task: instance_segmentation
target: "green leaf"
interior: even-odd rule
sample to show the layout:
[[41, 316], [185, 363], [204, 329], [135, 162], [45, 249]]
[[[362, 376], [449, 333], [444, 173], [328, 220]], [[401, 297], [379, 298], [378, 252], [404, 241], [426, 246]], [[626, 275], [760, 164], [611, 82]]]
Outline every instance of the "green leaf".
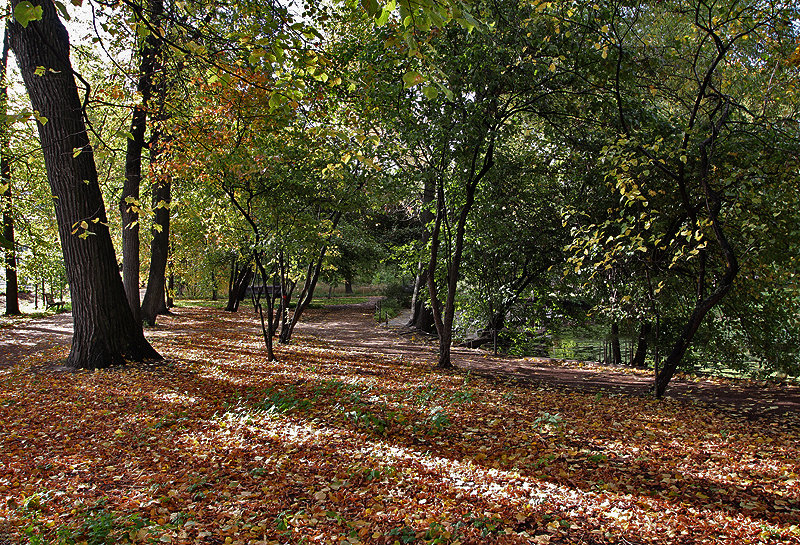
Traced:
[[35, 110], [32, 115], [41, 125], [45, 125], [48, 121], [48, 118], [44, 116], [41, 116], [38, 110]]
[[430, 85], [423, 87], [423, 93], [427, 98], [432, 100], [438, 97], [439, 93], [438, 89], [434, 86]]
[[379, 17], [377, 18], [376, 23], [377, 26], [384, 26], [388, 21], [389, 17], [396, 7], [396, 0], [390, 0], [383, 9]]
[[410, 71], [403, 75], [404, 87], [409, 88], [414, 86], [420, 83], [424, 80], [423, 76], [417, 71]]
[[43, 76], [46, 72], [46, 68], [43, 66], [37, 66], [34, 70], [34, 74], [37, 76]]
[[58, 1], [54, 2], [54, 3], [61, 15], [66, 21], [70, 21], [71, 19], [66, 7], [62, 2]]
[[252, 65], [254, 65], [258, 63], [260, 59], [260, 58], [264, 56], [264, 51], [262, 50], [256, 50], [251, 52], [248, 58], [248, 62]]
[[29, 1], [26, 0], [19, 3], [14, 10], [14, 18], [23, 28], [27, 28], [28, 22], [41, 20], [43, 11], [41, 6], [35, 6]]
[[361, 0], [361, 4], [363, 8], [367, 11], [369, 15], [373, 17], [377, 15], [381, 10], [377, 0]]

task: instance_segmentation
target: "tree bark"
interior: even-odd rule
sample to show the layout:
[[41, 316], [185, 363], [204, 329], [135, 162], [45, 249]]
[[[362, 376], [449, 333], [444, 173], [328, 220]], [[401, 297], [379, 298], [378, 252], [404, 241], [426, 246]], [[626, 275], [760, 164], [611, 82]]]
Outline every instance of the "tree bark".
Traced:
[[[139, 289], [140, 273], [140, 236], [139, 211], [141, 207], [140, 198], [140, 190], [142, 175], [142, 154], [145, 147], [145, 134], [147, 122], [147, 112], [151, 102], [154, 73], [156, 67], [162, 40], [151, 32], [145, 39], [140, 55], [140, 67], [137, 88], [143, 101], [133, 109], [130, 136], [127, 141], [124, 184], [119, 206], [122, 223], [122, 250], [123, 258], [122, 265], [123, 281], [128, 301], [135, 319], [141, 322], [141, 306]], [[163, 2], [153, 1], [149, 3], [150, 11], [149, 18], [156, 27], [163, 14]]]
[[620, 342], [619, 333], [619, 327], [618, 322], [614, 321], [611, 326], [611, 334], [612, 356], [612, 363], [615, 365], [620, 365], [622, 361]]
[[435, 278], [439, 244], [438, 240], [441, 230], [441, 225], [447, 213], [443, 184], [444, 180], [440, 179], [437, 184], [437, 213], [432, 239], [431, 258], [428, 271], [428, 284], [436, 326], [439, 338], [439, 354], [437, 367], [444, 369], [452, 367], [450, 356], [455, 309], [455, 300], [466, 231], [466, 222], [473, 205], [478, 185], [492, 167], [494, 163], [493, 153], [494, 143], [492, 134], [480, 171], [476, 172], [477, 160], [483, 141], [475, 148], [470, 169], [470, 174], [465, 185], [465, 200], [460, 209], [456, 225], [456, 232], [446, 270], [446, 280], [447, 294], [444, 306], [440, 303]]
[[157, 178], [153, 188], [153, 204], [155, 211], [154, 225], [152, 231], [151, 256], [147, 287], [142, 306], [142, 318], [145, 323], [151, 325], [155, 324], [157, 315], [168, 313], [166, 302], [166, 271], [168, 258], [169, 236], [169, 220], [171, 196], [171, 182], [167, 176]]
[[652, 329], [652, 325], [650, 321], [646, 321], [641, 323], [638, 339], [636, 351], [633, 359], [631, 365], [635, 367], [644, 367], [644, 366], [648, 343], [648, 337]]
[[0, 185], [6, 187], [2, 193], [3, 225], [3, 235], [5, 247], [6, 298], [5, 315], [21, 315], [19, 305], [16, 251], [14, 229], [13, 203], [12, 194], [10, 124], [5, 118], [8, 113], [8, 95], [7, 66], [9, 50], [9, 36], [7, 25], [4, 30], [2, 57], [2, 65], [0, 65], [0, 113], [3, 117], [0, 121], [0, 174], [2, 178]]
[[[128, 360], [156, 359], [160, 357], [145, 339], [141, 327], [134, 319], [127, 301], [107, 223], [106, 211], [99, 185], [97, 172], [83, 116], [83, 110], [69, 57], [69, 37], [57, 14], [52, 0], [42, 0], [42, 20], [29, 22], [26, 28], [15, 22], [10, 23], [11, 47], [15, 54], [33, 108], [41, 117], [37, 124], [49, 182], [55, 204], [56, 215], [72, 299], [74, 331], [71, 348], [67, 363], [70, 367], [93, 369], [124, 363]], [[38, 76], [36, 67], [45, 67], [46, 72]], [[12, 7], [16, 7], [21, 0], [12, 0]]]
[[[424, 304], [422, 293], [427, 284], [428, 267], [421, 259], [418, 264], [418, 270], [415, 280], [411, 303], [412, 313], [407, 326], [432, 334], [435, 330], [435, 326], [432, 309]], [[419, 218], [422, 229], [421, 242], [421, 247], [425, 249], [430, 238], [430, 234], [427, 225], [435, 218], [428, 206], [434, 201], [436, 194], [435, 180], [431, 177], [426, 177], [423, 188]]]
[[239, 271], [235, 271], [236, 266], [236, 262], [234, 262], [232, 271], [233, 281], [230, 285], [227, 304], [225, 310], [231, 312], [237, 312], [240, 302], [244, 299], [248, 285], [251, 283], [254, 273], [250, 263], [245, 263]]

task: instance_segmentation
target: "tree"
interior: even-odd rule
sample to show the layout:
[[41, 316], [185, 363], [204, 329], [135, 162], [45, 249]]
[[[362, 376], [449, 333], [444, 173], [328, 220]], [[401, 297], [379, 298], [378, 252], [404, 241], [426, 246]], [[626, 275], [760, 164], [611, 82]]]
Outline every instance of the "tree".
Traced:
[[17, 257], [16, 252], [14, 224], [14, 215], [12, 195], [11, 160], [11, 144], [10, 123], [8, 119], [8, 91], [7, 68], [9, 52], [8, 22], [4, 27], [2, 54], [0, 69], [0, 114], [3, 118], [0, 122], [0, 188], [2, 188], [3, 234], [1, 241], [5, 251], [6, 297], [5, 315], [20, 315], [18, 293]]
[[[123, 282], [128, 300], [134, 317], [137, 321], [141, 321], [141, 306], [139, 290], [140, 254], [140, 189], [142, 177], [142, 153], [146, 145], [145, 138], [148, 112], [153, 106], [152, 100], [154, 81], [158, 72], [163, 72], [162, 52], [163, 38], [157, 34], [163, 14], [163, 1], [153, 0], [147, 3], [147, 9], [141, 9], [135, 14], [141, 19], [147, 18], [148, 23], [155, 30], [146, 29], [144, 21], [140, 21], [145, 35], [139, 55], [140, 63], [136, 87], [141, 96], [141, 103], [134, 106], [131, 121], [130, 136], [127, 140], [125, 163], [125, 176], [123, 189], [119, 204], [122, 223], [122, 262]], [[151, 322], [155, 318], [148, 311], [148, 318]], [[165, 77], [163, 73], [159, 77]]]
[[72, 300], [74, 333], [67, 365], [76, 368], [96, 369], [124, 363], [126, 359], [138, 361], [160, 357], [144, 337], [141, 327], [134, 319], [127, 301], [117, 266], [92, 151], [83, 117], [84, 113], [69, 56], [69, 38], [52, 2], [45, 0], [39, 8], [28, 9], [29, 5], [15, 0], [12, 4], [17, 20], [10, 25], [11, 47], [15, 54], [33, 108], [38, 118], [38, 129], [54, 203]]
[[613, 130], [605, 131], [608, 141], [601, 153], [606, 181], [615, 193], [620, 205], [609, 207], [604, 219], [584, 225], [573, 263], [579, 270], [584, 259], [592, 262], [595, 277], [639, 263], [640, 304], [665, 298], [683, 324], [672, 331], [670, 351], [656, 379], [655, 394], [661, 397], [707, 318], [717, 312], [739, 275], [742, 250], [735, 233], [747, 224], [736, 211], [776, 183], [796, 177], [787, 160], [797, 148], [797, 129], [785, 130], [785, 119], [796, 119], [795, 108], [775, 91], [788, 75], [785, 62], [790, 47], [795, 47], [791, 5], [779, 2], [752, 5], [733, 2], [713, 3], [697, 0], [631, 8], [610, 2], [604, 23], [597, 24], [598, 50], [602, 50], [607, 72], [597, 70], [597, 103], [615, 104]]

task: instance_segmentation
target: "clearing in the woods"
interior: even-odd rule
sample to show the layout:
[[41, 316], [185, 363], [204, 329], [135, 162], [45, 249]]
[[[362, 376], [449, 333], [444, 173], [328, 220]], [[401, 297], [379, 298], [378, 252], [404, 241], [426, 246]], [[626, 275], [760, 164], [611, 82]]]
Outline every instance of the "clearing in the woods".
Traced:
[[155, 366], [138, 365], [93, 372], [70, 372], [58, 367], [67, 354], [71, 318], [65, 314], [0, 328], [0, 543], [32, 543], [414, 543], [800, 543], [800, 419], [797, 387], [683, 378], [672, 383], [669, 399], [657, 401], [644, 394], [653, 377], [644, 372], [538, 359], [501, 359], [471, 350], [455, 350], [453, 372], [434, 370], [435, 349], [417, 339], [374, 324], [371, 303], [313, 310], [291, 345], [277, 347], [278, 364], [266, 362], [256, 317], [246, 308], [235, 314], [207, 308], [180, 308], [146, 335], [167, 360]]

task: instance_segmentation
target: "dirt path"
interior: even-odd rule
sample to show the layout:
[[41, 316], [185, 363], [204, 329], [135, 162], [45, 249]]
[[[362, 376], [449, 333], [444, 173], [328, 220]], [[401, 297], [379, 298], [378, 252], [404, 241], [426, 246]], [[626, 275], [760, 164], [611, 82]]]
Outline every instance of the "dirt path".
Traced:
[[23, 362], [34, 356], [46, 358], [48, 354], [59, 352], [68, 348], [72, 334], [72, 313], [65, 312], [42, 318], [26, 319], [7, 327], [0, 328], [0, 369]]
[[[566, 363], [546, 358], [519, 358], [495, 357], [481, 350], [453, 348], [451, 358], [456, 367], [489, 376], [549, 386], [555, 388], [606, 395], [624, 394], [636, 397], [646, 395], [653, 379], [651, 373], [625, 368], [616, 369], [595, 364]], [[351, 350], [380, 353], [431, 365], [436, 362], [436, 345], [403, 333], [399, 323], [392, 326], [376, 325], [373, 317], [374, 301], [360, 305], [331, 307], [312, 311], [304, 322], [297, 329], [298, 333], [312, 335], [331, 344], [346, 347]], [[800, 415], [800, 387], [754, 384], [747, 381], [734, 381], [710, 379], [689, 379], [675, 378], [671, 383], [666, 396], [689, 403], [704, 403], [726, 412], [739, 413], [749, 418], [760, 418], [773, 415]]]
[[[562, 389], [606, 395], [644, 396], [653, 378], [648, 373], [627, 369], [616, 369], [592, 364], [565, 363], [544, 358], [516, 358], [494, 357], [480, 350], [453, 348], [452, 359], [457, 368], [498, 378]], [[381, 354], [422, 365], [433, 365], [436, 360], [436, 346], [427, 339], [403, 333], [399, 324], [377, 325], [373, 319], [374, 301], [358, 305], [342, 305], [310, 310], [296, 330], [297, 337], [314, 337], [318, 342], [349, 351]], [[742, 414], [750, 419], [779, 415], [800, 415], [800, 387], [753, 384], [749, 382], [701, 379], [693, 380], [680, 378], [672, 381], [667, 396], [688, 403], [704, 403], [725, 412]], [[41, 364], [63, 360], [67, 353], [72, 329], [71, 314], [65, 313], [41, 319], [31, 320], [0, 330], [0, 369], [34, 359]], [[255, 318], [247, 308], [235, 314], [210, 309], [180, 308], [174, 315], [160, 319], [158, 328], [145, 332], [153, 343], [177, 344], [183, 340], [199, 343], [203, 338], [213, 343], [213, 337], [225, 331], [260, 335]]]

